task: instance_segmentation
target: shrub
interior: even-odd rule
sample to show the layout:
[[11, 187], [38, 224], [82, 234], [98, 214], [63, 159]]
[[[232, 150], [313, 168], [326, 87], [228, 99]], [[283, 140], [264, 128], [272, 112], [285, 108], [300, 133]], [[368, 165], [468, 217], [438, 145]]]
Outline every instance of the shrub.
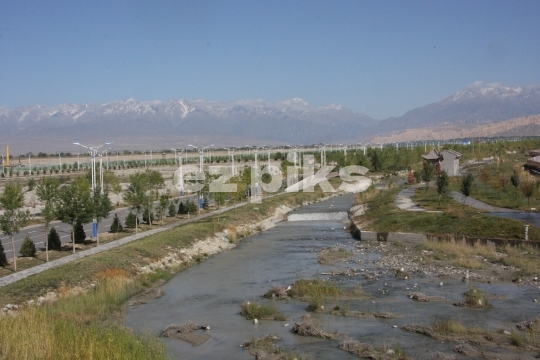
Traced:
[[143, 213], [143, 217], [142, 218], [145, 223], [150, 225], [150, 224], [154, 222], [155, 217], [153, 212], [150, 212], [150, 218], [148, 215], [149, 212], [147, 208]]
[[286, 316], [275, 308], [271, 306], [261, 305], [255, 302], [246, 302], [242, 304], [241, 315], [248, 319], [262, 319], [282, 321], [287, 320]]
[[1, 244], [1, 240], [0, 243], [0, 266], [4, 267], [8, 264], [7, 260], [2, 243]]
[[492, 305], [486, 297], [486, 296], [479, 288], [475, 287], [471, 287], [469, 290], [464, 293], [465, 303], [467, 305], [473, 307], [483, 308], [487, 308], [492, 307]]
[[123, 228], [120, 222], [117, 214], [115, 213], [109, 232], [114, 233], [122, 232], [123, 230]]
[[187, 200], [186, 203], [186, 208], [187, 212], [191, 213], [192, 214], [197, 212], [198, 210], [198, 206], [196, 202], [189, 200]]
[[[74, 227], [74, 240], [76, 244], [84, 243], [84, 242], [86, 238], [86, 234], [84, 230], [83, 226], [81, 223], [77, 222]], [[73, 237], [73, 230], [72, 232], [72, 239]]]
[[136, 224], [139, 225], [140, 223], [140, 222], [138, 218], [134, 213], [131, 212], [126, 216], [125, 223], [126, 228], [135, 228]]
[[28, 185], [28, 191], [32, 191], [35, 188], [36, 182], [34, 178], [30, 178], [28, 181], [27, 187]]
[[177, 213], [180, 214], [186, 214], [187, 212], [186, 207], [183, 202], [180, 202]]
[[174, 217], [176, 214], [176, 208], [174, 202], [171, 202], [168, 209], [168, 213], [169, 217]]
[[203, 201], [203, 209], [208, 210], [209, 206], [209, 201], [207, 196], [204, 196]]
[[24, 257], [34, 257], [36, 253], [36, 248], [34, 243], [31, 239], [30, 236], [26, 236], [21, 245], [20, 252]]
[[61, 241], [59, 236], [55, 228], [53, 227], [52, 227], [49, 232], [48, 236], [47, 237], [48, 245], [48, 249], [51, 250], [61, 250]]

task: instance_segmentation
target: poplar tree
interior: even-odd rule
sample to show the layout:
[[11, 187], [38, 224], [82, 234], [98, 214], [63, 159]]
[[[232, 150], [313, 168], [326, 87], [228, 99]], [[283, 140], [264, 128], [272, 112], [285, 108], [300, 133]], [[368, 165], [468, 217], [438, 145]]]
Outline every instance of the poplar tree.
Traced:
[[15, 249], [14, 234], [19, 233], [20, 229], [26, 225], [30, 216], [29, 210], [25, 211], [21, 210], [24, 205], [24, 197], [21, 186], [17, 183], [7, 183], [4, 189], [4, 193], [0, 197], [0, 206], [4, 209], [4, 213], [0, 217], [0, 227], [5, 234], [11, 238], [14, 263], [14, 269], [16, 272], [17, 264], [16, 262], [17, 258], [17, 253]]

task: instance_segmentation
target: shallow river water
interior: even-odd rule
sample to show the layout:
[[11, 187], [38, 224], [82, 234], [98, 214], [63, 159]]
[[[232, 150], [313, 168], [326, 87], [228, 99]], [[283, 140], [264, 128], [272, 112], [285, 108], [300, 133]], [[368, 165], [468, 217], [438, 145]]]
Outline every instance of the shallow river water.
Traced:
[[[480, 288], [497, 297], [491, 301], [496, 306], [491, 309], [474, 309], [455, 307], [452, 303], [464, 300], [462, 294], [470, 287], [459, 279], [417, 278], [398, 280], [392, 276], [382, 277], [375, 281], [359, 276], [326, 276], [321, 273], [337, 269], [373, 269], [379, 254], [361, 250], [363, 244], [355, 239], [344, 229], [348, 223], [341, 221], [296, 221], [280, 223], [277, 227], [244, 240], [234, 250], [223, 252], [181, 272], [163, 286], [164, 296], [126, 310], [125, 325], [142, 332], [158, 334], [169, 324], [181, 324], [189, 321], [212, 327], [206, 333], [212, 337], [200, 346], [194, 346], [181, 340], [164, 338], [171, 359], [253, 359], [239, 344], [274, 333], [283, 339], [278, 345], [284, 349], [312, 355], [312, 359], [352, 359], [357, 357], [339, 349], [339, 341], [305, 337], [290, 333], [291, 326], [305, 314], [306, 302], [262, 299], [263, 294], [274, 286], [286, 286], [301, 278], [312, 278], [318, 275], [322, 278], [330, 278], [346, 289], [359, 285], [372, 298], [360, 300], [327, 301], [324, 306], [341, 305], [353, 310], [376, 311], [389, 311], [401, 317], [394, 319], [357, 318], [318, 314], [311, 315], [319, 319], [326, 331], [343, 333], [360, 342], [392, 348], [399, 342], [409, 356], [428, 359], [435, 350], [453, 354], [454, 343], [446, 343], [401, 330], [401, 326], [407, 324], [428, 324], [432, 321], [452, 317], [471, 325], [496, 329], [512, 329], [518, 321], [529, 320], [540, 314], [538, 305], [532, 300], [539, 297], [537, 288], [506, 284], [477, 284]], [[255, 324], [239, 315], [243, 301], [255, 301], [273, 304], [290, 318], [286, 321], [261, 321]], [[356, 251], [354, 259], [330, 267], [317, 264], [318, 251], [329, 246], [339, 246]], [[345, 211], [352, 206], [353, 196], [342, 196], [301, 209], [297, 213]], [[413, 289], [415, 283], [415, 289], [431, 296], [445, 296], [448, 301], [422, 303], [411, 300], [407, 296]]]

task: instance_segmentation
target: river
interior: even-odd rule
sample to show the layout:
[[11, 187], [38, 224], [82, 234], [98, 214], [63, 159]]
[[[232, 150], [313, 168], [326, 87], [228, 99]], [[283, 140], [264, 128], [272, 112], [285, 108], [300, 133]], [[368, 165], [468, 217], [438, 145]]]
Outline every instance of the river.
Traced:
[[[315, 359], [353, 359], [357, 357], [339, 349], [339, 341], [297, 336], [289, 331], [305, 312], [306, 302], [262, 299], [263, 294], [274, 286], [287, 286], [300, 278], [329, 277], [321, 274], [333, 269], [373, 269], [380, 255], [353, 238], [345, 229], [347, 221], [292, 221], [279, 223], [277, 227], [244, 240], [234, 250], [223, 252], [181, 272], [162, 287], [166, 295], [142, 305], [128, 307], [125, 316], [125, 325], [142, 332], [158, 334], [170, 323], [180, 324], [190, 321], [212, 327], [206, 333], [212, 337], [199, 347], [177, 339], [164, 339], [170, 359], [253, 359], [239, 344], [274, 333], [283, 339], [278, 345], [284, 349], [311, 355]], [[456, 308], [452, 303], [463, 300], [462, 295], [469, 285], [458, 279], [444, 279], [444, 286], [440, 286], [440, 278], [415, 278], [403, 281], [387, 275], [375, 280], [368, 280], [362, 276], [336, 276], [330, 277], [344, 288], [349, 288], [359, 285], [372, 297], [367, 300], [330, 301], [325, 305], [333, 306], [337, 304], [348, 307], [352, 310], [389, 311], [401, 316], [395, 319], [359, 318], [341, 317], [324, 314], [313, 314], [328, 332], [337, 331], [365, 343], [392, 348], [399, 342], [409, 355], [429, 359], [433, 352], [440, 351], [451, 354], [456, 343], [442, 342], [425, 336], [406, 332], [400, 328], [405, 324], [426, 324], [435, 319], [454, 317], [462, 321], [492, 328], [509, 328], [511, 322], [528, 319], [539, 311], [532, 298], [538, 296], [538, 289], [522, 287], [512, 284], [478, 284], [479, 287], [498, 296], [493, 301], [495, 309]], [[290, 318], [286, 321], [260, 321], [257, 325], [239, 315], [243, 301], [256, 301], [273, 304]], [[299, 209], [293, 213], [302, 214], [346, 211], [352, 206], [353, 195], [345, 195]], [[318, 251], [329, 246], [339, 246], [355, 251], [355, 259], [332, 266], [319, 265], [317, 261]], [[409, 300], [407, 296], [413, 289], [422, 291], [432, 296], [444, 296], [448, 301], [423, 303]]]

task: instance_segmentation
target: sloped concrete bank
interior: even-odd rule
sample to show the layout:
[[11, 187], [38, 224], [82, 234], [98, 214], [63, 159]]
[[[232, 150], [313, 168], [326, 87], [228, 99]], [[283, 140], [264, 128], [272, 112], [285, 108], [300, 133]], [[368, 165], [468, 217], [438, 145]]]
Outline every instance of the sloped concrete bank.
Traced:
[[399, 241], [404, 242], [412, 242], [417, 243], [430, 241], [437, 242], [451, 242], [467, 244], [472, 246], [477, 244], [496, 247], [507, 245], [518, 246], [522, 244], [540, 248], [540, 242], [515, 239], [493, 238], [486, 238], [446, 235], [436, 235], [417, 233], [382, 232], [371, 231], [367, 230], [362, 230], [360, 226], [351, 218], [351, 233], [356, 239], [364, 241], [372, 241], [395, 242]]
[[[275, 209], [273, 215], [262, 220], [252, 223], [246, 223], [233, 229], [229, 228], [210, 237], [196, 241], [190, 247], [171, 252], [156, 261], [148, 260], [147, 264], [142, 266], [135, 266], [134, 270], [140, 274], [153, 272], [159, 269], [181, 269], [191, 265], [202, 259], [221, 252], [235, 248], [240, 241], [233, 241], [230, 233], [235, 231], [247, 237], [253, 234], [275, 227], [278, 223], [287, 219], [287, 214], [296, 208], [310, 204], [306, 202], [301, 205], [292, 207], [281, 205]], [[225, 212], [244, 205], [243, 203], [209, 213], [195, 218], [137, 234], [94, 248], [74, 254], [10, 275], [0, 278], [0, 287], [13, 283], [25, 278], [64, 264], [114, 248], [145, 237], [165, 231], [177, 226], [197, 221], [216, 214]], [[35, 304], [40, 305], [47, 302], [54, 302], [60, 297], [56, 290], [49, 291], [43, 296], [27, 300], [20, 304], [8, 304], [0, 309], [0, 315], [14, 315], [16, 311], [23, 307]], [[95, 281], [88, 284], [72, 287], [69, 293], [84, 293], [95, 287]], [[313, 201], [313, 203], [324, 201], [339, 195], [338, 193]]]

